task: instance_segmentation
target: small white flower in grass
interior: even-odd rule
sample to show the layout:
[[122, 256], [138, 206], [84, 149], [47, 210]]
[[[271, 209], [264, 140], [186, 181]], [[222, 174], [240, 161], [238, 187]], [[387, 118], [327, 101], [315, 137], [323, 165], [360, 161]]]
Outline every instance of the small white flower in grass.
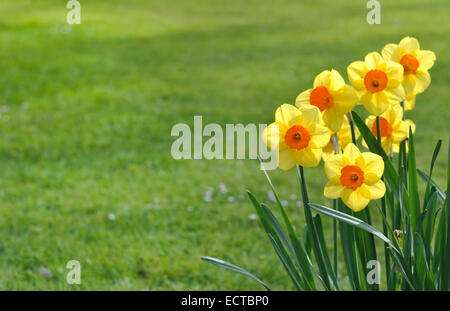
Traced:
[[300, 207], [304, 204], [300, 201], [297, 201], [296, 204], [297, 207]]
[[272, 190], [271, 190], [267, 192], [268, 196], [268, 197], [270, 201], [276, 202], [276, 198]]
[[254, 214], [250, 214], [249, 216], [249, 220], [252, 220], [253, 221], [257, 219], [257, 215], [253, 213]]
[[294, 201], [297, 200], [297, 195], [295, 194], [291, 194], [290, 199]]
[[191, 212], [195, 209], [191, 206], [188, 206], [187, 209], [188, 212]]
[[227, 192], [227, 188], [225, 184], [224, 183], [220, 183], [219, 185], [219, 189], [222, 194], [226, 194]]
[[205, 192], [204, 197], [204, 201], [206, 202], [210, 202], [212, 201], [212, 197], [213, 191], [212, 189], [209, 189]]
[[235, 201], [235, 198], [233, 196], [229, 196], [227, 200], [229, 201], [227, 202], [231, 202], [230, 203]]
[[288, 205], [288, 201], [286, 200], [282, 200], [281, 202], [282, 206], [287, 206]]
[[52, 272], [49, 270], [43, 267], [41, 267], [39, 271], [39, 272], [43, 277], [47, 278], [51, 278], [52, 276]]
[[116, 219], [116, 218], [115, 214], [111, 213], [108, 215], [108, 219], [112, 221], [115, 221]]

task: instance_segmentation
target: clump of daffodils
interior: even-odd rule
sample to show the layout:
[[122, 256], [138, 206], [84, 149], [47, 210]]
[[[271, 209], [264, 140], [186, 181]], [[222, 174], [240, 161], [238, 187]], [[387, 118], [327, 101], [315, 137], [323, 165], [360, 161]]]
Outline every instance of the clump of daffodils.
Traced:
[[[431, 161], [430, 176], [416, 167], [414, 140], [415, 124], [405, 117], [405, 112], [414, 108], [416, 96], [428, 89], [431, 79], [428, 70], [433, 66], [436, 58], [433, 52], [421, 49], [418, 40], [407, 36], [397, 44], [386, 44], [381, 53], [371, 52], [361, 61], [352, 62], [347, 69], [349, 85], [335, 69], [320, 72], [315, 78], [311, 87], [301, 92], [295, 99], [295, 105], [284, 104], [276, 109], [274, 122], [263, 131], [262, 138], [267, 146], [277, 151], [278, 167], [285, 171], [297, 167], [303, 201], [296, 206], [303, 208], [306, 224], [303, 239], [299, 237], [286, 212], [286, 201], [280, 200], [267, 173], [265, 174], [271, 188], [271, 204], [277, 203], [284, 227], [268, 206], [260, 202], [249, 191], [249, 196], [276, 252], [297, 290], [341, 290], [338, 275], [342, 274], [338, 260], [338, 235], [341, 244], [348, 282], [353, 290], [379, 290], [381, 286], [368, 280], [369, 263], [378, 258], [375, 238], [382, 239], [386, 277], [383, 281], [387, 290], [450, 290], [450, 222], [450, 200], [447, 196], [450, 190], [450, 167], [448, 171], [448, 183], [446, 193], [432, 180], [431, 175], [442, 141], [437, 144]], [[323, 190], [324, 197], [332, 200], [333, 208], [309, 202], [304, 167], [318, 167], [323, 159], [327, 181]], [[320, 214], [313, 216], [312, 210], [333, 218], [333, 256], [329, 255]], [[215, 258], [204, 256], [204, 260], [252, 278], [268, 289], [266, 284], [247, 270]], [[371, 210], [380, 213], [383, 224], [382, 232], [371, 225]], [[353, 109], [358, 105], [363, 105], [370, 115], [363, 121]], [[421, 203], [418, 183], [419, 175], [426, 181], [426, 189]]]

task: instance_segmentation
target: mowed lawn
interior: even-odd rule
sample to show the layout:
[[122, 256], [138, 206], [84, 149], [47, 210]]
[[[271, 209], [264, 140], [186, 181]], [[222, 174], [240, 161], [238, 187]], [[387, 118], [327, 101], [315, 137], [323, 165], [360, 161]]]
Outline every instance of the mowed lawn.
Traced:
[[[447, 0], [412, 0], [382, 1], [382, 25], [367, 25], [365, 2], [360, 0], [344, 1], [252, 0], [82, 1], [82, 25], [67, 26], [65, 1], [1, 1], [0, 17], [0, 290], [258, 290], [262, 288], [246, 277], [222, 270], [201, 261], [202, 254], [219, 257], [249, 269], [277, 290], [293, 288], [258, 221], [251, 218], [254, 211], [245, 194], [247, 188], [272, 206], [267, 197], [268, 186], [255, 160], [174, 160], [170, 155], [172, 126], [180, 122], [192, 125], [194, 115], [203, 115], [203, 124], [271, 123], [276, 108], [283, 103], [293, 103], [297, 94], [311, 86], [313, 78], [324, 69], [336, 68], [346, 78], [346, 68], [352, 61], [363, 59], [366, 53], [381, 50], [386, 43], [397, 42], [405, 36], [417, 36], [423, 48], [435, 51], [438, 59], [431, 73], [433, 82], [428, 90], [418, 97], [416, 109], [406, 115], [417, 124], [416, 142], [419, 168], [428, 169], [433, 148], [439, 137], [445, 142], [436, 166], [435, 177], [438, 184], [444, 185], [449, 127], [450, 48], [448, 41], [450, 8]], [[303, 230], [303, 210], [295, 206], [293, 194], [300, 195], [295, 171], [283, 172], [270, 172], [300, 235]], [[322, 196], [325, 179], [322, 167], [306, 170], [312, 201], [329, 204]], [[65, 264], [72, 259], [79, 260], [82, 266], [82, 285], [67, 285]], [[212, 202], [205, 202], [204, 193], [213, 188]], [[219, 183], [227, 185], [227, 194], [219, 193]], [[331, 229], [328, 218], [324, 223]]]

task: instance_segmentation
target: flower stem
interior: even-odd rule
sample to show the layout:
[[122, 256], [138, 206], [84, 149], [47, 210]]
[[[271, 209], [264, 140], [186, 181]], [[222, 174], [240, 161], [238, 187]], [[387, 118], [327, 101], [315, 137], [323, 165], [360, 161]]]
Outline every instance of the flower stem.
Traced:
[[355, 131], [355, 127], [353, 119], [351, 112], [349, 112], [348, 114], [347, 112], [347, 117], [349, 121], [350, 125], [352, 140], [353, 144], [357, 145], [356, 144], [356, 138]]

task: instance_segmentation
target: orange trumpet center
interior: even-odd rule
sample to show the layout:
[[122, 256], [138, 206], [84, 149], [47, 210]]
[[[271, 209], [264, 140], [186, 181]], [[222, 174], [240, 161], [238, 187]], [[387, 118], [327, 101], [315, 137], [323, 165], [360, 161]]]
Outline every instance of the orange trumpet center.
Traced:
[[309, 142], [311, 138], [310, 134], [307, 129], [300, 125], [295, 125], [288, 129], [288, 130], [285, 135], [285, 142], [290, 148], [300, 150], [308, 146]]
[[[392, 133], [392, 127], [389, 123], [384, 117], [380, 117], [380, 133], [381, 137], [386, 137], [391, 135]], [[375, 121], [372, 126], [372, 132], [376, 138], [377, 137], [377, 125], [376, 121]]]
[[370, 92], [374, 93], [382, 91], [386, 88], [388, 82], [388, 78], [385, 72], [384, 72], [380, 70], [371, 70], [365, 75], [364, 82], [364, 83], [366, 87]]
[[322, 111], [330, 107], [333, 103], [333, 96], [330, 94], [325, 86], [319, 86], [315, 88], [311, 91], [310, 98], [310, 103], [315, 106], [319, 108], [321, 112]]
[[352, 165], [348, 165], [341, 169], [341, 171], [340, 182], [342, 186], [355, 190], [363, 184], [364, 180], [364, 174], [360, 167]]
[[401, 58], [400, 63], [404, 69], [404, 75], [415, 74], [419, 66], [419, 63], [416, 57], [411, 54], [406, 54]]

